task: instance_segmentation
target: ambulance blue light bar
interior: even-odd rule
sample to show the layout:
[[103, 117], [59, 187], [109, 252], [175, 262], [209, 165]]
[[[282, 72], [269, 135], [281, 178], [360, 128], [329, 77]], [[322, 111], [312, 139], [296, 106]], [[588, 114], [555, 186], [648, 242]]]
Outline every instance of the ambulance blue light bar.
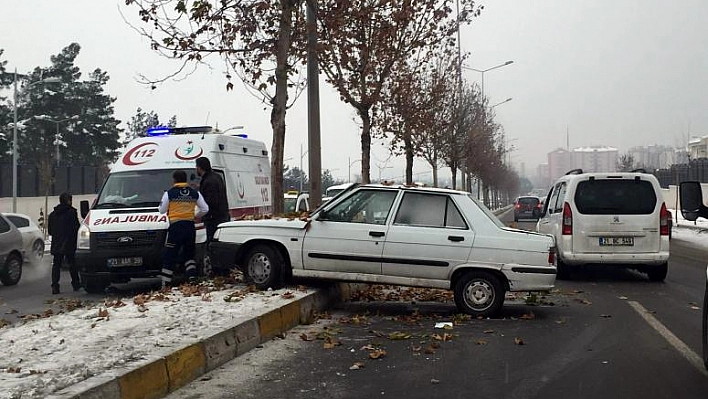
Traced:
[[211, 126], [205, 126], [183, 127], [177, 127], [156, 126], [147, 129], [147, 135], [151, 137], [169, 135], [183, 134], [196, 133], [209, 133], [213, 130]]

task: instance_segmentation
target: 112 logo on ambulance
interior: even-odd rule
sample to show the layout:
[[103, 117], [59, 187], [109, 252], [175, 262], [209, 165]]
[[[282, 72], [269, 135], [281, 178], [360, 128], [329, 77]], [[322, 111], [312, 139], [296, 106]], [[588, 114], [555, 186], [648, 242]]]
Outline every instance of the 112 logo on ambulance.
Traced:
[[159, 148], [158, 144], [154, 142], [146, 142], [138, 145], [134, 147], [125, 153], [122, 159], [123, 164], [129, 166], [134, 166], [143, 164], [151, 160], [157, 152]]

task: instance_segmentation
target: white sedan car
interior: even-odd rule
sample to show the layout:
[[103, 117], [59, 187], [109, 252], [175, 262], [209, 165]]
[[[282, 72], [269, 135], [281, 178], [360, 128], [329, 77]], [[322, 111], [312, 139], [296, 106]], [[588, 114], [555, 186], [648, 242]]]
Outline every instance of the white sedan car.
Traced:
[[4, 213], [5, 217], [12, 223], [15, 225], [22, 235], [24, 255], [25, 257], [25, 261], [38, 261], [42, 259], [45, 251], [44, 235], [37, 225], [33, 222], [29, 216], [23, 214], [11, 213]]
[[314, 212], [309, 220], [270, 219], [229, 222], [220, 225], [209, 248], [211, 261], [221, 268], [240, 267], [260, 289], [281, 285], [288, 276], [452, 289], [458, 310], [477, 316], [493, 315], [501, 309], [507, 291], [547, 291], [554, 286], [556, 275], [554, 238], [550, 236], [505, 227], [486, 207], [464, 192], [443, 189], [374, 185], [351, 187]]

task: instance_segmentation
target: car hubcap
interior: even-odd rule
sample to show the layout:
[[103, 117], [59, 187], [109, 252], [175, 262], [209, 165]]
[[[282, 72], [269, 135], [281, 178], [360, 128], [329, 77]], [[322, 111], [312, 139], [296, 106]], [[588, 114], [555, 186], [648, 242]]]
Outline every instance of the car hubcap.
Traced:
[[269, 259], [265, 254], [261, 253], [255, 253], [251, 258], [249, 264], [249, 274], [253, 281], [257, 283], [262, 283], [266, 281], [270, 275], [271, 271], [271, 263]]
[[33, 247], [33, 253], [36, 258], [42, 258], [44, 253], [44, 248], [42, 243], [40, 242], [35, 242], [34, 246]]
[[16, 281], [19, 280], [21, 273], [21, 263], [17, 260], [13, 258], [9, 261], [8, 266], [8, 275], [12, 281]]
[[493, 288], [487, 281], [476, 280], [469, 283], [465, 291], [465, 300], [470, 307], [480, 311], [490, 307], [494, 300], [495, 293]]

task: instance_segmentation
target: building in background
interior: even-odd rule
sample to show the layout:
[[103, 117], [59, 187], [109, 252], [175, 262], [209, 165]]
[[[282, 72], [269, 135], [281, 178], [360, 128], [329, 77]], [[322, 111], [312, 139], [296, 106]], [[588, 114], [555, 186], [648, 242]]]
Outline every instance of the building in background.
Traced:
[[691, 159], [708, 158], [708, 136], [704, 136], [700, 137], [695, 137], [690, 140], [687, 147], [688, 155]]
[[678, 161], [680, 150], [671, 147], [660, 145], [651, 145], [649, 146], [641, 146], [633, 147], [628, 150], [628, 154], [632, 156], [634, 161], [634, 166], [638, 168], [643, 168], [648, 171], [668, 168], [672, 165], [678, 163], [683, 163]]
[[572, 169], [581, 169], [585, 172], [617, 172], [618, 149], [613, 147], [582, 147], [580, 148], [576, 148], [571, 151], [571, 157]]
[[536, 175], [532, 181], [532, 182], [536, 188], [542, 188], [549, 187], [552, 183], [549, 173], [549, 163], [543, 163], [538, 165], [536, 171]]
[[563, 175], [573, 168], [571, 160], [571, 152], [562, 148], [557, 148], [557, 149], [547, 154], [548, 164], [548, 176], [549, 182], [553, 182], [559, 177]]

